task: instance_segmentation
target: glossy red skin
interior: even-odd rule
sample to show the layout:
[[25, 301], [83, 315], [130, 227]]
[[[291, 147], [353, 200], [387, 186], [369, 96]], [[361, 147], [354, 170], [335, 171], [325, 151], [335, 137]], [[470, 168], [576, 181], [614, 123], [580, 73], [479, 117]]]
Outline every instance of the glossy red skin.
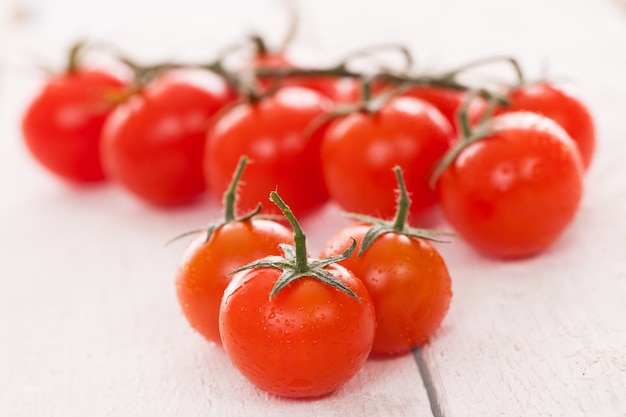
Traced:
[[585, 170], [590, 166], [595, 150], [596, 137], [594, 121], [588, 107], [577, 98], [549, 83], [537, 83], [525, 85], [511, 91], [509, 95], [510, 103], [508, 107], [498, 110], [498, 114], [519, 111], [531, 111], [545, 116], [553, 120], [563, 127], [576, 144], [580, 152]]
[[265, 203], [263, 213], [281, 214], [280, 210], [268, 201], [269, 192], [278, 190], [282, 198], [287, 201], [297, 217], [303, 217], [313, 213], [328, 201], [328, 194], [323, 180], [319, 150], [323, 128], [310, 135], [305, 135], [305, 131], [314, 120], [330, 111], [332, 104], [329, 100], [317, 92], [299, 87], [286, 87], [256, 104], [242, 103], [236, 105], [222, 115], [211, 127], [207, 135], [207, 142], [204, 155], [204, 170], [207, 183], [216, 195], [222, 195], [229, 185], [234, 170], [241, 155], [248, 155], [250, 162], [246, 168], [246, 180], [239, 185], [238, 206], [243, 213], [256, 207], [259, 201]]
[[260, 389], [279, 396], [296, 398], [317, 397], [333, 392], [347, 382], [359, 371], [369, 355], [375, 331], [375, 314], [371, 299], [363, 283], [341, 266], [333, 265], [327, 269], [352, 289], [360, 298], [360, 302], [341, 291], [310, 277], [305, 277], [293, 282], [282, 290], [270, 301], [269, 294], [281, 271], [274, 269], [260, 269], [238, 273], [226, 289], [220, 311], [220, 328], [223, 345], [233, 364], [244, 376]]
[[100, 142], [102, 126], [116, 104], [114, 97], [123, 94], [126, 84], [121, 80], [103, 71], [79, 68], [75, 71], [55, 76], [49, 79], [43, 88], [26, 109], [22, 122], [22, 130], [25, 142], [30, 152], [41, 165], [51, 172], [69, 181], [80, 183], [98, 182], [105, 179], [100, 159]]
[[395, 214], [397, 182], [392, 168], [397, 165], [402, 168], [407, 189], [413, 201], [410, 210], [412, 221], [417, 222], [436, 204], [437, 195], [427, 184], [429, 172], [435, 163], [450, 147], [453, 136], [452, 127], [436, 108], [427, 102], [408, 97], [399, 97], [392, 100], [376, 114], [354, 113], [336, 120], [328, 128], [322, 143], [322, 162], [324, 176], [331, 199], [337, 202], [344, 210], [391, 219]]
[[[462, 105], [465, 98], [465, 92], [432, 86], [415, 86], [403, 93], [403, 95], [424, 100], [434, 105], [440, 111], [453, 127], [457, 136], [460, 131], [458, 120], [458, 113]], [[468, 115], [471, 126], [477, 124], [487, 108], [487, 102], [481, 97], [477, 96], [471, 99], [468, 109]]]
[[195, 201], [206, 189], [202, 167], [202, 158], [206, 132], [210, 118], [219, 110], [234, 100], [234, 94], [220, 77], [207, 71], [177, 70], [164, 75], [152, 81], [140, 92], [118, 107], [111, 115], [103, 128], [102, 155], [105, 171], [113, 180], [142, 201], [159, 206], [173, 206], [186, 204]]
[[184, 314], [190, 325], [208, 341], [221, 345], [218, 317], [219, 309], [223, 294], [232, 277], [228, 275], [233, 270], [263, 257], [282, 254], [278, 245], [282, 243], [293, 245], [292, 231], [278, 223], [267, 220], [256, 219], [247, 221], [237, 221], [226, 224], [216, 230], [206, 243], [204, 233], [191, 243], [180, 262], [176, 278], [176, 287], [178, 300]]
[[534, 113], [518, 112], [503, 115], [494, 119], [496, 133], [469, 145], [443, 174], [439, 180], [440, 199], [444, 214], [448, 221], [463, 239], [480, 251], [491, 256], [506, 258], [516, 258], [530, 256], [543, 250], [558, 238], [573, 220], [578, 209], [583, 189], [583, 165], [575, 144], [563, 129], [552, 120]]
[[[332, 77], [304, 76], [290, 76], [279, 79], [268, 77], [261, 78], [261, 83], [264, 88], [268, 88], [273, 85], [278, 81], [280, 86], [298, 86], [308, 88], [318, 92], [330, 99], [336, 102], [344, 103], [353, 101], [357, 90], [357, 85], [353, 79]], [[253, 59], [253, 65], [257, 68], [271, 69], [274, 68], [298, 68], [284, 54], [280, 53], [268, 53], [270, 54], [258, 55]]]
[[451, 281], [446, 264], [438, 252], [428, 241], [392, 233], [381, 235], [360, 257], [356, 256], [371, 225], [359, 223], [348, 226], [341, 230], [328, 240], [320, 256], [324, 257], [338, 255], [347, 249], [354, 238], [358, 244], [354, 255], [340, 263], [362, 280], [371, 296], [376, 313], [377, 326], [372, 351], [372, 355], [395, 355], [404, 353], [427, 342], [441, 325], [448, 311], [452, 295]]

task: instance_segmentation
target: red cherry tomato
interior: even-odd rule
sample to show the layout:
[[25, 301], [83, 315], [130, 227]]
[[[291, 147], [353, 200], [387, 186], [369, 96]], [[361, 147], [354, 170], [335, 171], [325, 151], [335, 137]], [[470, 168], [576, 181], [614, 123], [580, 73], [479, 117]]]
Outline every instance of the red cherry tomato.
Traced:
[[440, 199], [445, 217], [457, 232], [469, 243], [486, 254], [501, 257], [520, 257], [532, 255], [542, 250], [555, 241], [572, 221], [578, 209], [583, 189], [583, 168], [579, 153], [574, 143], [564, 130], [552, 120], [534, 113], [517, 112], [502, 115], [493, 119], [493, 133], [467, 146], [443, 173], [439, 181]]
[[[334, 391], [354, 376], [359, 370], [369, 355], [375, 331], [375, 314], [370, 297], [362, 282], [340, 265], [331, 265], [326, 269], [351, 289], [361, 300], [356, 300], [344, 292], [310, 277], [303, 277], [289, 284], [270, 300], [270, 292], [281, 274], [280, 270], [267, 268], [244, 271], [236, 274], [225, 292], [220, 311], [220, 329], [223, 345], [234, 366], [256, 386], [272, 394], [287, 397], [317, 397]], [[284, 258], [274, 257], [278, 261]]]
[[196, 70], [176, 70], [165, 74], [151, 82], [112, 113], [103, 129], [102, 150], [103, 164], [108, 175], [125, 189], [142, 200], [156, 205], [169, 206], [185, 204], [194, 201], [206, 190], [202, 168], [202, 157], [206, 133], [210, 117], [235, 98], [224, 80], [211, 72]]
[[[249, 156], [248, 179], [240, 185], [239, 206], [244, 212], [253, 209], [259, 201], [266, 201], [270, 191], [277, 190], [289, 202], [296, 216], [303, 217], [315, 211], [329, 200], [321, 171], [319, 149], [323, 128], [309, 136], [304, 133], [313, 121], [331, 109], [331, 101], [314, 91], [298, 87], [285, 87], [257, 103], [239, 103], [223, 114], [211, 126], [208, 133], [204, 157], [204, 169], [207, 183], [216, 194], [224, 193], [240, 155], [245, 154]], [[264, 206], [265, 213], [281, 214], [275, 206]]]
[[414, 200], [411, 210], [414, 221], [418, 221], [437, 202], [437, 196], [427, 185], [427, 176], [432, 166], [449, 149], [453, 136], [452, 127], [436, 108], [428, 103], [411, 97], [399, 97], [391, 100], [379, 111], [373, 114], [363, 112], [353, 113], [332, 122], [328, 128], [322, 143], [322, 163], [324, 176], [331, 199], [337, 202], [344, 210], [377, 216], [383, 218], [391, 218], [396, 210], [394, 196], [396, 184], [392, 168], [398, 164], [404, 172], [407, 187]]
[[228, 273], [255, 260], [271, 255], [280, 255], [279, 243], [293, 244], [292, 232], [280, 224], [268, 220], [254, 219], [243, 221], [236, 221], [225, 224], [214, 231], [207, 242], [204, 235], [200, 236], [191, 243], [182, 259], [176, 278], [177, 296], [185, 316], [193, 328], [209, 341], [221, 345], [218, 317], [220, 305], [224, 291], [231, 279]]
[[589, 167], [594, 154], [596, 139], [594, 122], [589, 110], [579, 99], [549, 83], [548, 82], [524, 85], [511, 91], [509, 95], [510, 105], [498, 111], [500, 113], [520, 111], [531, 111], [545, 116], [553, 120], [563, 127], [576, 144], [580, 152], [585, 169]]
[[[373, 301], [377, 320], [376, 333], [371, 353], [384, 355], [405, 353], [414, 347], [424, 344], [440, 326], [449, 308], [452, 293], [451, 288], [451, 280], [444, 260], [433, 246], [426, 240], [390, 232], [379, 236], [361, 256], [354, 255], [338, 263], [347, 268], [363, 281]], [[345, 251], [351, 244], [354, 238], [357, 242], [357, 251], [360, 250], [365, 235], [372, 225], [363, 223], [358, 223], [344, 228], [328, 240], [320, 256], [324, 257], [335, 256]]]
[[114, 109], [116, 102], [125, 91], [126, 85], [123, 81], [108, 73], [99, 70], [79, 68], [73, 71], [55, 76], [48, 80], [42, 91], [34, 99], [26, 110], [22, 123], [22, 130], [26, 145], [36, 160], [49, 171], [67, 180], [78, 182], [93, 182], [105, 179], [100, 158], [100, 141], [102, 127], [110, 112]]

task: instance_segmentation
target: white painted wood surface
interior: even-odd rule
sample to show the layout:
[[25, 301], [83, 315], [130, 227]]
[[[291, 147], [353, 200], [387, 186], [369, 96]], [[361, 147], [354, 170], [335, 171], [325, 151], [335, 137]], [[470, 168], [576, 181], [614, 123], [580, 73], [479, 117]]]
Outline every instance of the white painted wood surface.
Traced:
[[[409, 44], [422, 68], [444, 67], [478, 57], [500, 54], [516, 55], [532, 76], [540, 76], [545, 64], [551, 76], [573, 79], [576, 91], [590, 104], [598, 123], [599, 143], [596, 158], [586, 178], [586, 190], [581, 210], [572, 227], [548, 252], [530, 260], [503, 263], [481, 257], [460, 241], [440, 247], [452, 274], [454, 294], [451, 309], [440, 332], [420, 355], [427, 369], [425, 382], [413, 356], [368, 362], [356, 378], [335, 394], [315, 401], [284, 401], [257, 391], [231, 367], [221, 349], [209, 346], [187, 327], [174, 297], [173, 274], [185, 243], [163, 247], [168, 238], [213, 219], [220, 211], [214, 199], [193, 208], [164, 212], [145, 207], [112, 185], [88, 189], [69, 188], [40, 170], [25, 152], [19, 133], [19, 116], [41, 81], [26, 65], [34, 56], [58, 65], [68, 43], [86, 35], [118, 44], [143, 57], [195, 57], [210, 54], [252, 25], [278, 39], [284, 18], [275, 3], [266, 2], [267, 10], [244, 1], [243, 17], [234, 17], [231, 6], [203, 16], [176, 10], [168, 21], [159, 16], [136, 22], [138, 3], [130, 2], [128, 17], [57, 18], [3, 30], [0, 41], [0, 208], [0, 415], [5, 416], [332, 416], [626, 416], [626, 175], [622, 159], [626, 157], [626, 80], [626, 13], [617, 0], [540, 1], [452, 0], [434, 2], [302, 0], [303, 20], [300, 45], [329, 58], [368, 44], [394, 41]], [[346, 220], [337, 217], [335, 207], [304, 223], [314, 251]]]

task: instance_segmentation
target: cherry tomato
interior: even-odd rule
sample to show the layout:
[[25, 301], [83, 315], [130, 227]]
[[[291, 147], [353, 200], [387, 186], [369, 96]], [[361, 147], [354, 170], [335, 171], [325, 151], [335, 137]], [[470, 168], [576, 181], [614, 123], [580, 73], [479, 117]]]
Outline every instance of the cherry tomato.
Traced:
[[469, 243], [486, 254], [501, 257], [525, 257], [539, 252], [556, 240], [573, 220], [579, 206], [583, 188], [583, 165], [575, 144], [565, 131], [551, 119], [529, 112], [516, 112], [502, 115], [493, 119], [492, 133], [468, 145], [446, 169], [439, 180], [440, 198], [445, 217], [457, 232]]
[[[424, 344], [440, 326], [449, 308], [452, 293], [450, 277], [445, 262], [436, 249], [426, 240], [397, 233], [387, 232], [378, 237], [361, 256], [353, 256], [339, 263], [355, 274], [365, 285], [372, 298], [376, 314], [377, 327], [372, 349], [372, 353], [382, 355], [399, 354], [407, 352], [412, 348]], [[360, 250], [365, 235], [372, 225], [364, 223], [357, 223], [344, 228], [328, 240], [320, 256], [325, 257], [338, 255], [349, 247], [354, 238], [357, 242], [357, 250]]]
[[391, 218], [395, 211], [395, 180], [391, 168], [398, 165], [403, 169], [408, 189], [413, 196], [414, 203], [411, 207], [413, 220], [417, 221], [436, 204], [437, 196], [427, 183], [427, 176], [432, 166], [449, 149], [453, 136], [452, 127], [436, 108], [428, 103], [411, 97], [399, 97], [391, 100], [379, 111], [373, 114], [364, 112], [353, 113], [333, 121], [326, 131], [321, 148], [323, 172], [331, 199], [337, 202], [344, 210], [373, 215], [384, 218]]
[[36, 160], [49, 171], [67, 180], [83, 183], [105, 180], [100, 158], [100, 143], [102, 126], [116, 104], [115, 100], [124, 93], [126, 86], [125, 82], [106, 72], [94, 69], [78, 68], [72, 71], [50, 78], [40, 93], [34, 99], [26, 110], [22, 122], [22, 130], [26, 145]]
[[225, 224], [215, 230], [207, 242], [205, 235], [201, 235], [190, 244], [180, 264], [176, 278], [177, 296], [185, 316], [193, 328], [209, 341], [221, 345], [218, 317], [220, 305], [224, 291], [231, 279], [227, 274], [239, 267], [266, 256], [281, 254], [279, 247], [281, 243], [293, 244], [292, 232], [282, 225], [273, 221], [260, 219], [253, 219], [244, 221], [236, 221]]
[[567, 92], [547, 82], [527, 84], [513, 90], [509, 93], [510, 104], [507, 108], [498, 109], [498, 113], [521, 111], [529, 111], [541, 114], [553, 120], [563, 127], [576, 144], [580, 152], [585, 170], [589, 167], [594, 154], [596, 139], [594, 122], [591, 113], [584, 103]]
[[148, 83], [140, 92], [118, 107], [111, 115], [103, 128], [102, 155], [105, 172], [120, 185], [135, 196], [151, 204], [166, 206], [186, 204], [198, 198], [206, 190], [202, 167], [202, 157], [206, 133], [210, 117], [235, 98], [224, 80], [210, 72], [190, 69], [169, 72]]
[[[334, 391], [354, 376], [362, 366], [370, 352], [375, 330], [375, 314], [371, 299], [363, 283], [343, 267], [332, 264], [326, 269], [351, 289], [360, 299], [360, 302], [343, 292], [311, 277], [303, 277], [289, 284], [270, 300], [270, 292], [281, 274], [280, 270], [268, 268], [240, 272], [236, 274], [224, 293], [219, 319], [223, 345], [235, 367], [256, 386], [272, 394], [287, 397], [317, 397]], [[277, 262], [284, 258], [274, 257]]]
[[[323, 128], [309, 136], [305, 132], [312, 122], [329, 111], [332, 105], [330, 101], [317, 92], [299, 87], [285, 87], [257, 103], [239, 103], [217, 118], [208, 131], [204, 159], [204, 170], [207, 183], [215, 193], [222, 193], [228, 185], [231, 174], [241, 154], [249, 155], [250, 160], [248, 180], [240, 186], [239, 205], [244, 212], [253, 209], [259, 201], [265, 201], [270, 191], [279, 190], [282, 196], [289, 201], [294, 212], [302, 217], [312, 213], [328, 201], [328, 195], [322, 175], [319, 149]], [[264, 207], [264, 213], [281, 214], [274, 206]]]

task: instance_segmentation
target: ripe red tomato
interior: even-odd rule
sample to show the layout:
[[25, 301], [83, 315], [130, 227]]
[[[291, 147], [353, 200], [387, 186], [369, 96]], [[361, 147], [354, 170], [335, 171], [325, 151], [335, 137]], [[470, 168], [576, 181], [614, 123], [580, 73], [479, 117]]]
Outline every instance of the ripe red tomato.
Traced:
[[[452, 293], [450, 277], [445, 262], [436, 249], [426, 240], [388, 231], [377, 238], [361, 256], [353, 256], [338, 263], [348, 269], [363, 281], [373, 301], [377, 320], [376, 333], [372, 349], [373, 354], [388, 355], [408, 352], [412, 348], [424, 344], [440, 326], [449, 308]], [[365, 223], [357, 223], [344, 228], [328, 240], [319, 257], [335, 256], [345, 251], [351, 244], [354, 238], [357, 242], [357, 252], [361, 248], [365, 235], [372, 225]]]
[[567, 92], [547, 82], [528, 84], [512, 90], [509, 95], [510, 103], [508, 107], [499, 109], [498, 113], [521, 111], [531, 111], [545, 116], [553, 120], [563, 127], [576, 144], [580, 152], [585, 170], [589, 167], [594, 154], [596, 139], [594, 122], [591, 113], [584, 103]]
[[171, 71], [155, 79], [113, 112], [103, 128], [102, 155], [105, 171], [111, 178], [128, 191], [139, 198], [152, 204], [166, 206], [179, 205], [194, 201], [206, 190], [202, 168], [202, 157], [206, 133], [210, 117], [234, 99], [234, 95], [224, 80], [211, 72], [187, 69]]
[[[375, 329], [375, 314], [371, 299], [363, 283], [343, 267], [332, 264], [326, 269], [351, 289], [361, 300], [356, 300], [344, 292], [311, 277], [303, 277], [289, 284], [270, 300], [270, 293], [281, 273], [278, 269], [266, 268], [243, 271], [236, 274], [224, 293], [219, 320], [223, 345], [234, 366], [256, 386], [272, 394], [287, 397], [317, 397], [334, 391], [354, 376], [360, 369], [370, 353]], [[284, 258], [274, 257], [278, 262]]]
[[[270, 191], [278, 190], [299, 217], [303, 217], [313, 212], [328, 201], [328, 196], [321, 171], [319, 149], [323, 128], [309, 136], [304, 133], [312, 121], [328, 112], [332, 105], [329, 100], [317, 92], [299, 87], [285, 87], [257, 103], [239, 103], [220, 116], [208, 131], [204, 159], [204, 170], [207, 183], [216, 194], [224, 193], [240, 155], [249, 155], [248, 180], [240, 185], [239, 202], [242, 211], [252, 210], [259, 201], [266, 201]], [[281, 214], [275, 206], [265, 206], [264, 213]]]
[[439, 181], [440, 199], [445, 217], [457, 232], [469, 243], [484, 253], [500, 257], [525, 257], [541, 251], [557, 239], [572, 221], [578, 209], [583, 189], [583, 165], [574, 143], [564, 130], [552, 120], [534, 113], [526, 112], [516, 112], [502, 115], [493, 119], [492, 133], [466, 147], [443, 173]]
[[396, 184], [391, 168], [399, 164], [404, 172], [407, 186], [415, 201], [410, 210], [414, 221], [419, 221], [437, 201], [437, 196], [427, 183], [427, 176], [431, 168], [448, 150], [453, 139], [453, 130], [448, 122], [435, 107], [424, 101], [408, 97], [398, 97], [391, 100], [379, 111], [373, 114], [365, 112], [353, 113], [333, 121], [326, 131], [321, 148], [323, 172], [331, 199], [337, 202], [344, 210], [366, 214], [388, 219], [395, 213], [395, 195]]
[[193, 328], [209, 341], [221, 345], [218, 317], [220, 304], [225, 290], [232, 277], [226, 274], [255, 260], [271, 255], [280, 255], [279, 243], [293, 244], [293, 238], [290, 230], [278, 223], [269, 220], [253, 219], [251, 220], [229, 222], [216, 229], [207, 242], [205, 235], [201, 235], [190, 244], [179, 266], [176, 280], [177, 296], [185, 316]]
[[83, 183], [105, 180], [100, 158], [100, 142], [102, 126], [109, 114], [117, 104], [115, 99], [122, 95], [126, 88], [126, 83], [112, 75], [101, 70], [78, 68], [72, 71], [50, 78], [44, 87], [27, 108], [22, 121], [22, 131], [27, 147], [36, 160], [49, 171], [67, 180]]

